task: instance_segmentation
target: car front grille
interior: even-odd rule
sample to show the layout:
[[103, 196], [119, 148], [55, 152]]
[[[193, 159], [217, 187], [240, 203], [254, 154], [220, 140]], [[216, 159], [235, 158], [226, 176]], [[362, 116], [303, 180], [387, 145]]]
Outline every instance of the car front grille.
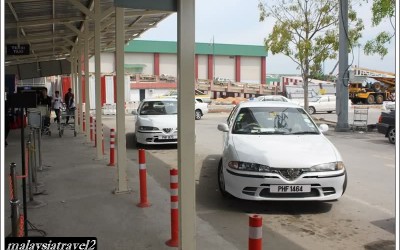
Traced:
[[303, 170], [302, 169], [294, 168], [288, 168], [286, 169], [276, 169], [276, 170], [281, 176], [287, 180], [291, 181], [296, 179], [303, 174]]

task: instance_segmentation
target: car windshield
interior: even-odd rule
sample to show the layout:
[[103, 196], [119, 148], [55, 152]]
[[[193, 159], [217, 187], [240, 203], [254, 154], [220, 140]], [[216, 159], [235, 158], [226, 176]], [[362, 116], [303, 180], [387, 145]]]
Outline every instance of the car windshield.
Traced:
[[232, 131], [233, 134], [283, 134], [287, 135], [292, 134], [320, 134], [319, 130], [312, 121], [303, 109], [292, 107], [244, 107], [246, 108], [241, 108], [237, 116], [236, 116]]
[[165, 101], [159, 100], [161, 101], [148, 101], [144, 102], [140, 110], [140, 115], [172, 115], [177, 114], [177, 102], [175, 101]]

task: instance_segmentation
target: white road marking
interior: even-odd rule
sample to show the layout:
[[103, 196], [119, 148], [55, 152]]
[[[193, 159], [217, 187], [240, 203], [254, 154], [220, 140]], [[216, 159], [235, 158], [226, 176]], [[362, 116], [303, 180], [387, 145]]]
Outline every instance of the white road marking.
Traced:
[[390, 211], [390, 210], [380, 206], [371, 204], [369, 202], [353, 197], [349, 195], [345, 195], [341, 198], [346, 198], [353, 201], [364, 205], [373, 209], [375, 209], [387, 214], [391, 216], [395, 216], [395, 211]]
[[395, 168], [395, 164], [384, 164], [384, 166], [392, 168]]
[[387, 155], [380, 155], [374, 154], [371, 156], [382, 159], [395, 161], [395, 155], [391, 156]]

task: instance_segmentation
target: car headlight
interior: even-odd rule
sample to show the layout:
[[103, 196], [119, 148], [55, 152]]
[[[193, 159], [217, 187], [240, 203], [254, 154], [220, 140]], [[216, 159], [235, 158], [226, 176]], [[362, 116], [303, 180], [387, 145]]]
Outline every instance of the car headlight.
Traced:
[[246, 171], [261, 172], [271, 172], [271, 171], [270, 167], [263, 165], [255, 163], [244, 162], [236, 161], [230, 161], [228, 164], [229, 167], [236, 170]]
[[338, 161], [340, 162], [335, 162], [327, 163], [316, 165], [310, 168], [309, 171], [314, 172], [332, 171], [335, 171], [344, 169], [345, 167], [343, 163], [344, 162]]
[[158, 128], [149, 126], [141, 126], [140, 125], [139, 130], [147, 131], [160, 130]]

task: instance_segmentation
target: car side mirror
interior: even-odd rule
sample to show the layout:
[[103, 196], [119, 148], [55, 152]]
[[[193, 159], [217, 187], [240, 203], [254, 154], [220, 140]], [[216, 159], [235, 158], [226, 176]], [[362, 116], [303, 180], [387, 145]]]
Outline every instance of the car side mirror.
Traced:
[[329, 130], [329, 126], [326, 124], [322, 124], [319, 126], [319, 130], [323, 133], [327, 132]]
[[138, 114], [137, 110], [133, 110], [132, 113], [134, 115], [138, 115]]
[[227, 124], [225, 123], [220, 123], [222, 124], [218, 124], [218, 130], [222, 131], [223, 132], [228, 132], [229, 130], [229, 128]]

